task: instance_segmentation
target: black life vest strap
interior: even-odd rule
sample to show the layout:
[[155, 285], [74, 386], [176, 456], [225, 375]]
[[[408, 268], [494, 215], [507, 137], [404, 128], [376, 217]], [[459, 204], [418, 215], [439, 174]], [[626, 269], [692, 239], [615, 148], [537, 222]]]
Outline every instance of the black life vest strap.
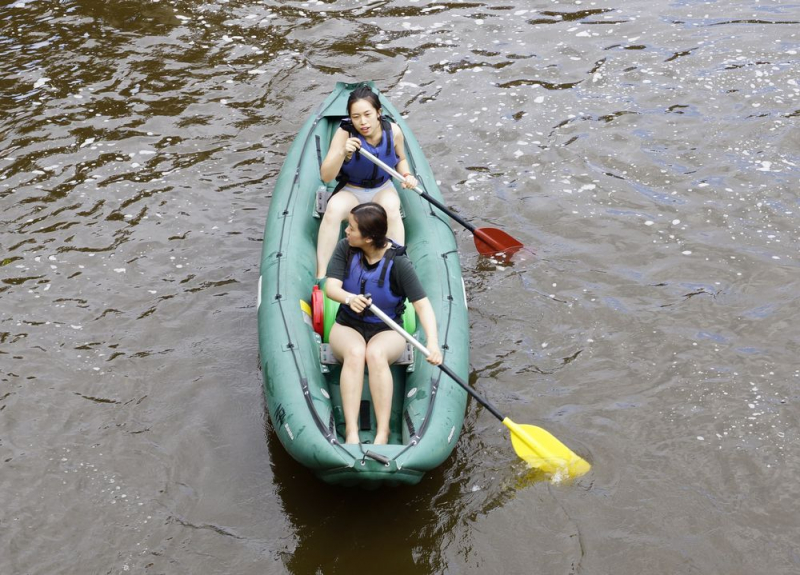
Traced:
[[348, 181], [346, 177], [340, 175], [336, 177], [337, 184], [331, 194], [331, 196], [332, 196], [337, 193], [343, 188], [345, 187]]
[[392, 262], [396, 254], [394, 247], [390, 247], [384, 254], [383, 258], [385, 261], [383, 266], [381, 272], [378, 282], [378, 287], [382, 289], [385, 282], [385, 278], [387, 271], [389, 267], [389, 263]]

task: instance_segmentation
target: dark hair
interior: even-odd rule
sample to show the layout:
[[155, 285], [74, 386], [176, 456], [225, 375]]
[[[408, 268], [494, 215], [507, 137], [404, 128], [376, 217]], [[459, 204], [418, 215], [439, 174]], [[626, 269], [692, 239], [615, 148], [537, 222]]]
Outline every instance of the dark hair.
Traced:
[[376, 112], [380, 112], [381, 106], [378, 96], [367, 86], [362, 86], [355, 89], [350, 95], [347, 104], [347, 109], [348, 117], [350, 114], [351, 106], [359, 100], [366, 100], [375, 108]]
[[360, 233], [363, 238], [373, 240], [373, 245], [377, 248], [383, 248], [386, 244], [388, 240], [386, 236], [388, 228], [388, 223], [386, 211], [381, 205], [373, 202], [369, 202], [355, 206], [350, 212], [356, 221]]

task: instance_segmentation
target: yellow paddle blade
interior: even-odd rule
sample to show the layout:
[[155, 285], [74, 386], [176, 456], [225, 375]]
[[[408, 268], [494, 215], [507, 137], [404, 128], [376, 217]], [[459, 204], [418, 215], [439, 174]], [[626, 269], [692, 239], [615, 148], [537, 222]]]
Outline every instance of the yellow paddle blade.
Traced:
[[580, 477], [589, 471], [591, 467], [589, 463], [573, 452], [565, 445], [544, 429], [530, 425], [518, 425], [506, 417], [502, 422], [511, 432], [512, 445], [518, 456], [531, 466], [553, 475], [559, 474], [563, 479]]

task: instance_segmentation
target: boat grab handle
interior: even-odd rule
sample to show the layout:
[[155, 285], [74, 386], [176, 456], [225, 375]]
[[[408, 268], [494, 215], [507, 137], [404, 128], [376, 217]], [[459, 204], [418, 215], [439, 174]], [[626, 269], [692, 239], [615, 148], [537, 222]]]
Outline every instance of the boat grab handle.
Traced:
[[364, 456], [375, 460], [389, 467], [390, 462], [389, 458], [385, 456], [375, 453], [371, 451], [367, 450], [364, 454]]

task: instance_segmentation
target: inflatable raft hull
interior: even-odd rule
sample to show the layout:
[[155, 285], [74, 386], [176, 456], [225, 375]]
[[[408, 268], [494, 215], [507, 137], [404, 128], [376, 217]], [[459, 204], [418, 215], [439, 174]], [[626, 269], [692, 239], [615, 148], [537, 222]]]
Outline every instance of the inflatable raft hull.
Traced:
[[[360, 421], [362, 444], [344, 445], [344, 423], [339, 386], [340, 366], [323, 363], [320, 337], [313, 329], [308, 307], [315, 278], [317, 232], [321, 220], [316, 210], [318, 190], [324, 185], [319, 176], [320, 162], [326, 155], [330, 141], [346, 111], [347, 97], [357, 85], [340, 83], [302, 127], [287, 154], [283, 168], [275, 182], [264, 234], [259, 285], [258, 312], [259, 349], [268, 412], [276, 435], [289, 454], [327, 483], [372, 488], [384, 485], [417, 484], [426, 472], [440, 465], [452, 452], [461, 431], [467, 402], [467, 392], [415, 352], [412, 364], [392, 366], [394, 388], [389, 445], [372, 446], [375, 426], [366, 372]], [[440, 343], [446, 364], [467, 381], [469, 368], [469, 331], [466, 302], [456, 241], [448, 217], [412, 191], [398, 188], [403, 208], [408, 252], [436, 314]], [[380, 94], [383, 112], [403, 128], [408, 161], [422, 188], [435, 199], [442, 199], [432, 172], [414, 136], [395, 108]], [[415, 333], [424, 342], [422, 328]]]

